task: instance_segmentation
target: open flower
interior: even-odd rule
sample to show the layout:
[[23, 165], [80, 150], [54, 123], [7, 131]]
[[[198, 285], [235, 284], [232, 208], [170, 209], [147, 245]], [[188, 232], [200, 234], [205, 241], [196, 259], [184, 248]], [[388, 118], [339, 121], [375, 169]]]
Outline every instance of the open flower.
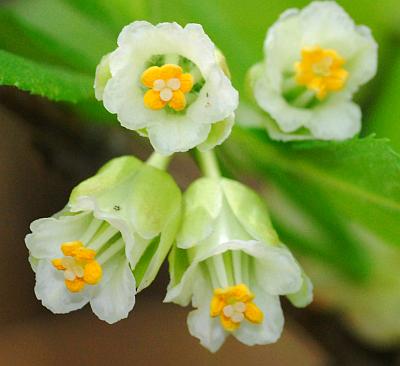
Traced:
[[323, 2], [314, 2], [302, 10], [292, 9], [285, 12], [269, 30], [264, 45], [265, 59], [250, 70], [249, 77], [256, 103], [272, 118], [265, 118], [266, 126], [272, 138], [280, 140], [304, 139], [341, 140], [350, 138], [361, 130], [361, 112], [359, 106], [350, 101], [360, 85], [367, 83], [375, 74], [377, 66], [377, 45], [367, 27], [357, 26], [345, 11], [333, 1]]
[[312, 285], [290, 252], [279, 240], [272, 226], [265, 206], [256, 194], [241, 184], [227, 179], [202, 178], [191, 185], [184, 196], [184, 212], [182, 225], [177, 237], [177, 244], [173, 249], [170, 256], [170, 271], [171, 279], [165, 301], [172, 302], [185, 306], [191, 302], [195, 310], [190, 313], [187, 320], [190, 333], [200, 339], [201, 344], [213, 352], [217, 351], [230, 334], [247, 345], [274, 343], [280, 336], [284, 321], [279, 299], [279, 295], [287, 295], [296, 306], [305, 306], [312, 300]]
[[83, 182], [73, 190], [68, 204], [64, 210], [50, 218], [38, 219], [31, 224], [32, 233], [27, 235], [26, 244], [29, 250], [32, 267], [36, 274], [35, 294], [42, 304], [55, 313], [66, 313], [80, 308], [89, 302], [94, 313], [101, 319], [111, 323], [127, 317], [134, 305], [136, 292], [148, 286], [154, 279], [171, 246], [180, 221], [181, 194], [177, 186], [169, 175], [132, 157], [122, 157], [110, 161], [93, 177]]
[[[226, 66], [220, 53], [198, 24], [188, 24], [183, 28], [175, 23], [162, 23], [155, 26], [145, 21], [137, 21], [124, 28], [118, 38], [118, 49], [103, 57], [97, 69], [95, 83], [95, 92], [97, 99], [102, 100], [106, 109], [112, 113], [116, 113], [121, 124], [127, 128], [148, 136], [154, 148], [163, 155], [179, 151], [185, 151], [196, 146], [207, 149], [219, 144], [228, 136], [233, 123], [234, 112], [238, 104], [238, 93], [232, 86], [230, 80], [224, 73]], [[212, 142], [207, 139], [212, 135]]]

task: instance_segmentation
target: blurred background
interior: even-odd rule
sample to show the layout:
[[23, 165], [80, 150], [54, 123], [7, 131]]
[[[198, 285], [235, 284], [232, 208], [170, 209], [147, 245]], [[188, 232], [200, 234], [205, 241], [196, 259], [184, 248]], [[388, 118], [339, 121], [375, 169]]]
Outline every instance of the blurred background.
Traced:
[[[128, 319], [111, 326], [101, 322], [87, 308], [69, 315], [55, 316], [40, 305], [33, 292], [34, 276], [28, 263], [24, 237], [29, 231], [29, 223], [37, 218], [50, 216], [64, 206], [71, 190], [77, 183], [91, 175], [110, 158], [131, 153], [145, 159], [151, 151], [147, 141], [121, 128], [92, 96], [75, 104], [65, 102], [55, 103], [12, 87], [0, 87], [0, 193], [0, 348], [0, 365], [67, 365], [71, 364], [124, 365], [244, 365], [400, 365], [400, 223], [398, 211], [377, 215], [372, 206], [367, 229], [359, 225], [347, 226], [357, 214], [348, 209], [342, 218], [339, 205], [332, 204], [331, 197], [322, 191], [314, 197], [306, 181], [299, 185], [268, 171], [244, 180], [265, 195], [275, 224], [284, 241], [295, 250], [316, 286], [316, 301], [307, 309], [299, 311], [284, 303], [287, 316], [284, 334], [276, 345], [248, 348], [231, 339], [215, 356], [205, 350], [189, 334], [185, 324], [188, 309], [162, 302], [168, 280], [165, 266], [155, 283], [137, 297], [137, 305]], [[19, 0], [0, 2], [0, 48], [40, 64], [55, 67], [89, 85], [101, 56], [115, 48], [116, 38], [122, 26], [136, 19], [145, 19], [155, 23], [162, 21], [176, 21], [183, 25], [190, 22], [201, 23], [211, 38], [225, 54], [237, 89], [246, 108], [251, 103], [244, 86], [246, 70], [262, 58], [262, 45], [266, 31], [288, 7], [304, 7], [310, 1], [276, 0], [204, 0], [200, 2], [193, 0]], [[390, 149], [400, 153], [400, 8], [398, 0], [348, 0], [339, 2], [359, 24], [369, 25], [379, 45], [379, 71], [375, 78], [355, 96], [363, 110], [363, 137], [373, 133], [378, 137], [390, 139]], [[293, 209], [293, 201], [307, 210], [307, 214], [317, 219], [318, 228], [326, 231], [326, 246], [338, 244], [338, 251], [309, 250], [317, 239], [308, 237], [293, 225], [290, 231], [282, 220], [282, 213]], [[199, 173], [189, 155], [177, 154], [170, 170], [183, 190]], [[304, 200], [284, 199], [285, 190], [296, 191]], [[227, 150], [219, 150], [223, 160], [231, 149], [236, 147], [234, 138], [229, 140]], [[232, 174], [242, 168], [225, 166], [228, 173]], [[369, 207], [364, 204], [365, 217], [369, 216]], [[274, 147], [265, 134], [265, 144]], [[324, 203], [322, 212], [317, 200]]]

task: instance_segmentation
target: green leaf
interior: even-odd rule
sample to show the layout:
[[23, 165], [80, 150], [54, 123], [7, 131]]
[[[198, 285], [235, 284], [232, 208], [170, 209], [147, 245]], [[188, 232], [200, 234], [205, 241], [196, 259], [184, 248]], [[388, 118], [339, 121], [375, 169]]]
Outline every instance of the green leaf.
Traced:
[[[243, 129], [235, 128], [231, 138], [226, 144], [224, 151], [238, 169], [258, 174], [273, 180], [277, 184], [313, 217], [315, 225], [323, 229], [329, 240], [316, 248], [307, 248], [311, 250], [317, 250], [348, 269], [363, 272], [360, 264], [363, 260], [362, 243], [356, 243], [346, 228], [348, 222], [365, 226], [373, 233], [387, 242], [395, 245], [399, 245], [400, 225], [400, 157], [392, 150], [388, 141], [371, 137], [338, 143], [294, 144], [272, 143], [268, 141], [264, 132], [257, 134]], [[367, 266], [367, 258], [363, 266]]]
[[389, 64], [390, 62], [390, 68], [387, 73], [383, 75], [383, 82], [381, 88], [375, 91], [373, 107], [365, 122], [366, 132], [374, 132], [379, 136], [389, 137], [394, 148], [400, 153], [400, 130], [399, 126], [400, 118], [400, 106], [398, 93], [400, 82], [400, 42], [397, 42], [397, 44], [393, 44], [390, 55], [388, 54], [386, 59]]
[[93, 97], [93, 80], [85, 75], [56, 66], [52, 66], [38, 63], [13, 54], [0, 49], [0, 85], [14, 86], [22, 90], [31, 92], [33, 94], [43, 96], [55, 101], [76, 102]]
[[116, 37], [123, 27], [135, 20], [140, 20], [147, 19], [149, 15], [149, 7], [151, 3], [151, 0], [115, 0], [111, 1], [107, 0], [87, 0], [83, 1], [79, 0], [63, 0], [68, 4], [89, 17], [99, 22], [110, 29]]
[[67, 64], [73, 64], [78, 70], [93, 73], [97, 64], [103, 55], [115, 48], [116, 42], [115, 35], [106, 27], [100, 22], [95, 21], [84, 13], [80, 12], [62, 0], [25, 0], [11, 3], [7, 8], [8, 12], [15, 20], [19, 27], [32, 41], [24, 46], [28, 48], [36, 44], [56, 55], [61, 55]]

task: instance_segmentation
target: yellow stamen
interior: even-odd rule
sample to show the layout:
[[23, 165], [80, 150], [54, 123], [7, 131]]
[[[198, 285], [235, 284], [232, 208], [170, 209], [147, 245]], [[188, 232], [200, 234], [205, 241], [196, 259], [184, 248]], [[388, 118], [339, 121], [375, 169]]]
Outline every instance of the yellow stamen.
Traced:
[[153, 66], [144, 71], [141, 77], [142, 84], [150, 89], [144, 94], [144, 103], [147, 108], [154, 110], [158, 110], [162, 109], [167, 105], [176, 111], [182, 111], [186, 106], [186, 99], [184, 94], [190, 92], [193, 86], [193, 78], [191, 74], [187, 73], [184, 74], [180, 66], [172, 64], [166, 64], [161, 67]]
[[101, 278], [102, 274], [102, 269], [98, 262], [97, 262], [93, 260], [85, 266], [83, 279], [85, 283], [93, 285], [97, 283], [98, 283]]
[[348, 77], [348, 72], [343, 67], [345, 61], [334, 49], [324, 49], [318, 46], [308, 48], [303, 48], [301, 52], [301, 61], [295, 63], [296, 76], [295, 77], [296, 81], [299, 85], [303, 85], [316, 92], [316, 97], [320, 100], [324, 99], [330, 91], [340, 91], [344, 86]]
[[250, 292], [246, 285], [242, 284], [229, 287], [223, 289], [221, 288], [214, 289], [214, 295], [210, 304], [210, 316], [215, 317], [219, 316], [221, 323], [225, 330], [232, 331], [238, 329], [242, 321], [246, 319], [252, 323], [257, 324], [262, 323], [264, 317], [263, 313], [252, 300], [254, 299], [254, 294]]
[[96, 255], [96, 250], [85, 248], [80, 241], [62, 243], [61, 250], [66, 257], [54, 259], [52, 261], [53, 266], [58, 270], [64, 271], [65, 284], [68, 290], [72, 292], [79, 292], [84, 288], [85, 284], [94, 285], [100, 281], [102, 276], [102, 268], [98, 262], [94, 259]]
[[78, 278], [75, 278], [75, 279], [71, 281], [69, 280], [65, 280], [65, 284], [69, 291], [72, 292], [80, 292], [84, 287], [85, 283], [82, 279]]
[[78, 241], [73, 241], [71, 242], [66, 242], [61, 245], [61, 249], [64, 255], [67, 256], [74, 256], [75, 251], [83, 246], [82, 242]]

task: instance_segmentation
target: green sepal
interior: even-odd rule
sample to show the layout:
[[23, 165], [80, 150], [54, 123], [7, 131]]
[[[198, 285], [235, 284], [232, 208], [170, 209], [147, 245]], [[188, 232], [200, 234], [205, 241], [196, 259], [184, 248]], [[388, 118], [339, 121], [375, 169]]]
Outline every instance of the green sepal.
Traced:
[[181, 207], [180, 205], [176, 207], [176, 211], [171, 213], [168, 220], [165, 224], [165, 226], [161, 232], [161, 235], [157, 236], [150, 244], [141, 258], [134, 271], [135, 278], [137, 282], [137, 290], [138, 292], [149, 286], [153, 281], [173, 244], [181, 222]]
[[209, 236], [213, 229], [213, 222], [219, 215], [222, 205], [222, 194], [218, 179], [205, 178], [201, 178], [192, 183], [185, 193], [183, 201], [184, 213], [182, 219], [182, 225], [177, 237], [177, 245], [181, 248], [188, 248], [195, 245]]
[[168, 287], [173, 288], [181, 282], [182, 277], [190, 265], [190, 262], [188, 254], [188, 250], [183, 249], [179, 248], [175, 245], [174, 245], [168, 257], [169, 266], [170, 282]]
[[73, 207], [80, 197], [88, 197], [95, 200], [97, 208], [102, 212], [115, 217], [128, 223], [135, 232], [145, 239], [152, 239], [163, 230], [170, 219], [170, 215], [180, 209], [181, 201], [181, 192], [172, 178], [165, 172], [150, 166], [131, 156], [127, 156], [114, 159], [107, 164], [93, 177], [81, 183], [73, 191], [69, 202]]
[[273, 227], [269, 216], [267, 207], [261, 198], [252, 190], [238, 182], [224, 178], [221, 181], [221, 185], [223, 189], [224, 195], [230, 207], [236, 218], [241, 224], [244, 229], [255, 239], [259, 240], [271, 245], [278, 245], [280, 242], [277, 234]]

